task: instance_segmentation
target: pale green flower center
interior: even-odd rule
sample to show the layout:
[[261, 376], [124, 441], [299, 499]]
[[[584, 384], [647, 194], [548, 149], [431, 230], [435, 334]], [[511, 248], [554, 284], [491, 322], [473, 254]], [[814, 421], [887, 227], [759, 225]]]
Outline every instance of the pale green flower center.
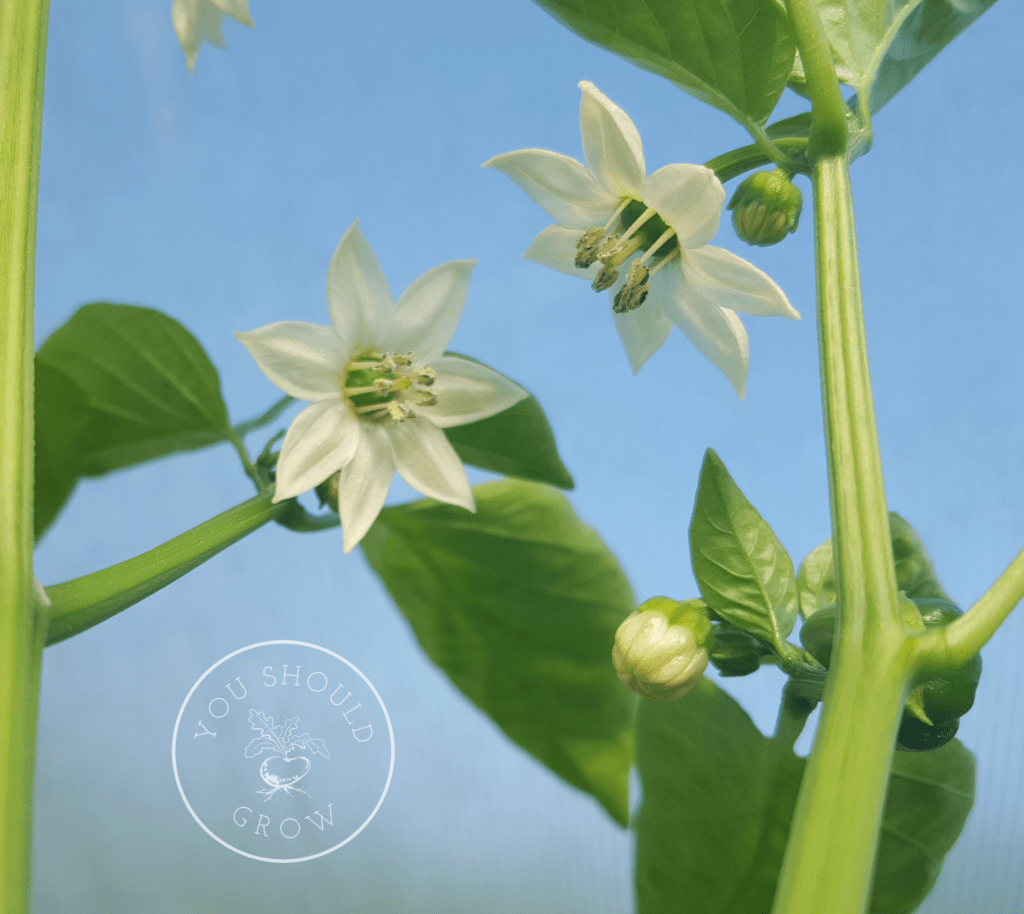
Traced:
[[343, 392], [360, 418], [378, 422], [401, 421], [417, 417], [416, 409], [437, 405], [438, 397], [431, 389], [436, 379], [436, 372], [428, 366], [416, 366], [414, 353], [382, 353], [375, 350], [366, 350], [353, 358], [346, 367]]
[[671, 260], [681, 255], [675, 233], [655, 211], [640, 201], [628, 197], [623, 199], [615, 212], [605, 226], [588, 229], [577, 242], [575, 267], [586, 270], [599, 261], [602, 265], [591, 285], [594, 291], [600, 292], [611, 288], [619, 278], [619, 267], [639, 251], [643, 253], [630, 266], [626, 281], [616, 295], [613, 305], [614, 312], [622, 313], [638, 309], [647, 297], [650, 277]]

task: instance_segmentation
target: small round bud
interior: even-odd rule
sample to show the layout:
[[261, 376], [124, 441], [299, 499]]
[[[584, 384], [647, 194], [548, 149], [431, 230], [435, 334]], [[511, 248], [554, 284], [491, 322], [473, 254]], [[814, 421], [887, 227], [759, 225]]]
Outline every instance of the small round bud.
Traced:
[[723, 676], [744, 676], [756, 672], [760, 669], [763, 652], [760, 644], [754, 637], [739, 629], [726, 625], [720, 625], [715, 632], [714, 646], [709, 659]]
[[772, 172], [759, 172], [752, 175], [740, 184], [727, 206], [732, 212], [732, 220], [737, 235], [749, 244], [759, 246], [769, 246], [778, 243], [797, 228], [802, 207], [802, 193], [782, 171], [778, 169]]
[[714, 634], [703, 603], [699, 600], [680, 602], [664, 597], [657, 597], [647, 601], [621, 624], [617, 631], [612, 656], [619, 679], [630, 689], [648, 698], [661, 701], [670, 701], [682, 697], [696, 685], [707, 667]]

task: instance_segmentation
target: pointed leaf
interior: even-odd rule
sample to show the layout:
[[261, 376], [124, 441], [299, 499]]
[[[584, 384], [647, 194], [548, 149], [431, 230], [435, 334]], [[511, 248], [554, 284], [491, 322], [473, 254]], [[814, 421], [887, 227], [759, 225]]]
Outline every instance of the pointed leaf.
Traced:
[[908, 14], [899, 27], [898, 31], [887, 44], [876, 73], [870, 74], [873, 80], [870, 99], [872, 111], [878, 111], [911, 81], [936, 55], [992, 5], [996, 0], [906, 0], [902, 3], [898, 1], [893, 4]]
[[384, 510], [361, 543], [367, 558], [410, 623], [426, 654], [448, 675], [452, 682], [513, 740], [569, 783], [592, 794], [621, 825], [628, 819], [628, 774], [632, 758], [632, 719], [635, 697], [619, 683], [610, 660], [616, 628], [636, 606], [630, 586], [616, 560], [595, 534], [578, 519], [563, 496], [544, 487], [513, 480], [475, 487], [476, 514], [428, 500]]
[[733, 625], [783, 650], [782, 643], [792, 630], [797, 614], [796, 582], [791, 560], [772, 530], [743, 495], [716, 454], [710, 448], [705, 455], [689, 532], [692, 565], [703, 599], [714, 612]]
[[678, 0], [672, 3], [653, 4], [644, 0], [534, 0], [566, 27], [592, 42], [627, 59], [634, 64], [669, 79], [685, 91], [727, 113], [743, 123], [764, 124], [781, 95], [794, 63], [795, 45], [783, 5], [772, 0]]
[[[442, 429], [463, 463], [522, 479], [545, 483], [564, 489], [572, 489], [575, 483], [559, 456], [552, 429], [539, 402], [531, 395], [503, 411], [480, 421]], [[469, 358], [456, 353], [446, 351], [446, 355]]]
[[908, 522], [895, 512], [889, 512], [890, 533], [898, 588], [911, 598], [935, 598], [949, 601], [949, 597], [939, 584], [935, 570], [923, 542]]
[[231, 433], [217, 372], [196, 339], [175, 320], [155, 310], [135, 306], [100, 303], [83, 306], [41, 346], [36, 356], [37, 363], [59, 372], [74, 382], [85, 395], [88, 410], [75, 442], [75, 453], [67, 458], [80, 475], [98, 475], [176, 451], [200, 448], [225, 439]]

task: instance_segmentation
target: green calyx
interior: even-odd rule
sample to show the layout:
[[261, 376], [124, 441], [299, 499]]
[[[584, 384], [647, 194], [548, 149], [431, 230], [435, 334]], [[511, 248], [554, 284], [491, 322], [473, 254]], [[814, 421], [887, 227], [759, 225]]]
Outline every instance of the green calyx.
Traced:
[[710, 651], [715, 643], [715, 631], [709, 617], [706, 604], [700, 598], [683, 601], [677, 601], [667, 597], [660, 596], [649, 599], [638, 607], [638, 612], [658, 611], [664, 614], [670, 626], [683, 626], [691, 630], [699, 647]]
[[749, 244], [757, 246], [775, 245], [797, 229], [802, 208], [802, 195], [800, 190], [792, 184], [789, 176], [780, 170], [769, 172], [758, 172], [750, 176], [740, 184], [730, 201], [727, 208], [732, 211], [732, 221], [738, 236]]
[[[897, 737], [897, 748], [906, 751], [925, 751], [936, 748], [950, 741], [957, 731], [959, 718], [970, 710], [973, 705], [982, 667], [981, 657], [976, 655], [960, 667], [916, 685], [904, 714]], [[837, 606], [828, 606], [811, 615], [800, 630], [800, 640], [805, 649], [825, 667], [829, 666], [838, 616]], [[963, 614], [953, 603], [935, 598], [917, 598], [912, 601], [919, 617], [908, 620], [908, 629], [924, 630], [949, 624]]]

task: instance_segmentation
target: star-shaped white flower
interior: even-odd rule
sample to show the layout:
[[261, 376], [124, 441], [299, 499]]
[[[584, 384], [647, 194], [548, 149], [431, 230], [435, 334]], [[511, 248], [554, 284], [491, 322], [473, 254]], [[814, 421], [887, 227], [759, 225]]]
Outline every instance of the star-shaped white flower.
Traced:
[[365, 534], [381, 510], [395, 470], [412, 487], [430, 497], [475, 511], [474, 500], [462, 463], [441, 429], [477, 421], [507, 409], [528, 395], [521, 387], [481, 364], [444, 353], [461, 314], [474, 261], [456, 261], [439, 266], [420, 277], [394, 302], [379, 263], [355, 222], [345, 233], [330, 263], [326, 285], [331, 327], [296, 321], [280, 322], [237, 335], [270, 381], [290, 395], [312, 403], [298, 415], [287, 432], [278, 461], [274, 502], [307, 492], [340, 470], [338, 507], [344, 532], [344, 552], [350, 551]]
[[173, 0], [172, 19], [177, 36], [186, 56], [189, 73], [193, 72], [197, 56], [203, 39], [216, 47], [227, 48], [222, 31], [223, 19], [226, 15], [251, 28], [256, 28], [248, 8], [248, 0]]
[[724, 249], [708, 246], [718, 229], [726, 192], [712, 169], [692, 164], [670, 164], [647, 176], [640, 136], [629, 117], [589, 82], [582, 82], [580, 121], [585, 163], [548, 150], [528, 149], [496, 156], [484, 164], [508, 175], [557, 222], [536, 237], [524, 256], [563, 272], [593, 280], [595, 290], [611, 289], [615, 323], [634, 373], [661, 347], [675, 323], [699, 351], [724, 372], [742, 398], [749, 360], [747, 336], [736, 312], [800, 318], [778, 286], [759, 269]]

